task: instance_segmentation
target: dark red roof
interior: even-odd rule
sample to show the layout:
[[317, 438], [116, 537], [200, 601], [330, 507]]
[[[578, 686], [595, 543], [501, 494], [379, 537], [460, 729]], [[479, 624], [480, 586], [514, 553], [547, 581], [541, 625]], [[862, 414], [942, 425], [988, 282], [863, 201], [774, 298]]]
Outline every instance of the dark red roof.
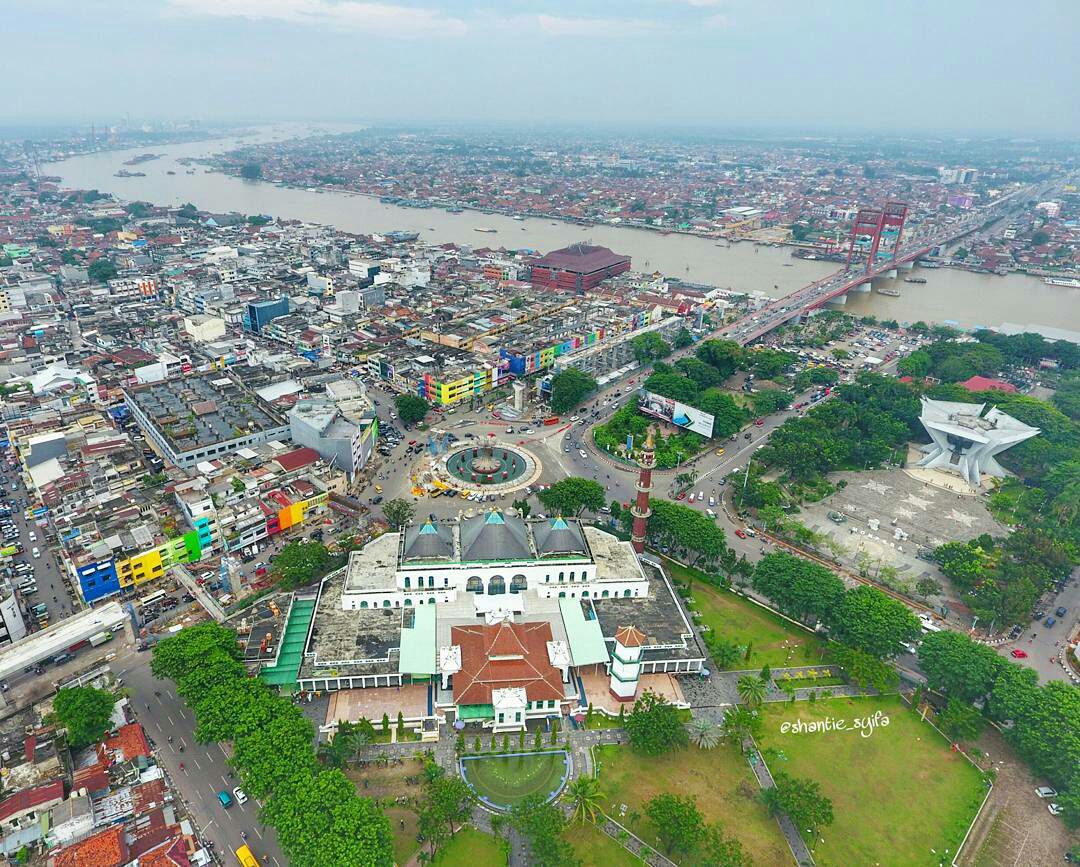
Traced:
[[562, 673], [548, 662], [547, 643], [553, 639], [550, 624], [546, 622], [522, 623], [504, 622], [493, 626], [480, 625], [454, 626], [451, 630], [451, 643], [461, 648], [461, 670], [454, 675], [454, 699], [458, 705], [492, 704], [492, 690], [524, 686], [529, 701], [558, 700], [563, 697]]
[[64, 795], [64, 785], [62, 780], [56, 780], [49, 783], [32, 788], [19, 791], [0, 802], [0, 822], [40, 805], [63, 799]]
[[961, 387], [972, 392], [977, 392], [995, 390], [1010, 393], [1014, 393], [1018, 391], [1016, 387], [1010, 383], [1000, 380], [976, 375], [963, 382], [957, 384]]
[[288, 472], [310, 465], [319, 459], [319, 454], [313, 449], [309, 447], [303, 447], [278, 456], [274, 460], [281, 467], [283, 471]]
[[615, 253], [607, 247], [582, 244], [574, 244], [568, 247], [548, 253], [533, 263], [533, 267], [548, 268], [586, 274], [631, 261], [629, 257]]

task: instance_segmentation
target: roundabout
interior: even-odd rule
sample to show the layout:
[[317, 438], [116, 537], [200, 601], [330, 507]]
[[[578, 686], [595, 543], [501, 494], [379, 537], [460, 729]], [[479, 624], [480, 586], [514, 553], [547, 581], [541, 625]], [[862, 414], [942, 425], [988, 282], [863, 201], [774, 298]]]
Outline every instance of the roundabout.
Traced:
[[539, 479], [542, 471], [542, 463], [533, 453], [519, 445], [512, 445], [492, 440], [486, 443], [473, 443], [454, 448], [438, 461], [435, 471], [442, 481], [453, 486], [500, 494], [511, 492], [526, 487]]

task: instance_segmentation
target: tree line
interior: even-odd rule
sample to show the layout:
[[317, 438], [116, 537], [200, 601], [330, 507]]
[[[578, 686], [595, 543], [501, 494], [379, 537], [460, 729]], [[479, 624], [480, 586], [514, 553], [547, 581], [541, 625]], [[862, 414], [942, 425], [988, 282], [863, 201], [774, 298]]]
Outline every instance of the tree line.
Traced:
[[1047, 779], [1058, 791], [1057, 801], [1064, 809], [1063, 819], [1073, 828], [1080, 824], [1080, 690], [1060, 680], [1040, 685], [1035, 671], [1001, 657], [991, 648], [975, 642], [965, 635], [948, 630], [925, 636], [918, 650], [919, 661], [931, 689], [938, 691], [962, 706], [979, 708], [983, 717], [1001, 724], [1004, 736], [1035, 773]]
[[246, 675], [235, 633], [213, 621], [189, 627], [155, 645], [150, 669], [157, 678], [173, 680], [177, 691], [196, 716], [195, 738], [201, 743], [226, 740], [234, 745], [229, 764], [239, 773], [246, 794], [263, 802], [259, 819], [277, 829], [280, 845], [294, 867], [390, 867], [394, 863], [393, 840], [389, 821], [370, 799], [357, 795], [354, 784], [339, 770], [322, 768], [313, 749], [314, 729], [298, 707], [274, 694], [261, 680]]

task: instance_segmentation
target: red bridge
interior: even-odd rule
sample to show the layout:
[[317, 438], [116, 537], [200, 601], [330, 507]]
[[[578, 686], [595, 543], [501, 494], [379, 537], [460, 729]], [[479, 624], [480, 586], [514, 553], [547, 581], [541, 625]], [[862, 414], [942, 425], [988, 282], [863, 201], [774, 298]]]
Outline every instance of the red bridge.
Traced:
[[[1026, 187], [1001, 198], [993, 204], [939, 230], [918, 228], [902, 247], [901, 241], [908, 210], [906, 203], [890, 201], [880, 210], [859, 209], [849, 235], [846, 265], [836, 272], [780, 298], [718, 330], [717, 336], [745, 345], [837, 297], [930, 253], [934, 249], [968, 235], [1004, 213], [1003, 204], [1025, 198], [1034, 190]], [[883, 257], [881, 253], [883, 247], [892, 249]]]

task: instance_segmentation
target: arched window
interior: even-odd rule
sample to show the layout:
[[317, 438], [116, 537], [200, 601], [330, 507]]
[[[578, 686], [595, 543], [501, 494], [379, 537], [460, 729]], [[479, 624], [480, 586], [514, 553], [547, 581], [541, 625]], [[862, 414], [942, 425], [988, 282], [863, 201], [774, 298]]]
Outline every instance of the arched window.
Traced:
[[575, 571], [571, 570], [569, 576], [569, 581], [574, 583], [575, 579]]
[[624, 590], [624, 597], [630, 597], [631, 595], [631, 590], [632, 589], [628, 588]]
[[413, 605], [411, 598], [406, 598], [404, 601], [405, 606], [410, 607]]
[[404, 576], [404, 585], [403, 585], [405, 589], [410, 589], [411, 585], [411, 580], [410, 576]]
[[591, 593], [587, 590], [583, 590], [582, 593], [582, 598], [588, 598], [590, 594]]
[[512, 577], [510, 587], [510, 593], [519, 593], [527, 589], [528, 583], [526, 576], [520, 574]]
[[435, 597], [429, 597], [428, 600], [428, 604], [432, 605], [436, 605], [436, 601]]
[[368, 607], [368, 601], [366, 600], [362, 600], [360, 604], [360, 608], [363, 609], [367, 609]]
[[566, 592], [564, 591], [559, 591], [559, 598], [563, 598], [566, 597]]
[[501, 576], [493, 576], [489, 579], [488, 586], [488, 595], [500, 595], [506, 593], [506, 586], [505, 579]]
[[432, 589], [435, 585], [435, 576], [432, 575], [428, 577], [428, 587]]
[[605, 590], [602, 591], [602, 598], [608, 598], [609, 596], [609, 591], [605, 589]]
[[467, 581], [467, 591], [473, 592], [479, 594], [484, 594], [484, 589], [482, 579], [478, 576], [470, 576]]
[[384, 599], [383, 602], [383, 608], [387, 608], [391, 607], [391, 603], [389, 599]]

